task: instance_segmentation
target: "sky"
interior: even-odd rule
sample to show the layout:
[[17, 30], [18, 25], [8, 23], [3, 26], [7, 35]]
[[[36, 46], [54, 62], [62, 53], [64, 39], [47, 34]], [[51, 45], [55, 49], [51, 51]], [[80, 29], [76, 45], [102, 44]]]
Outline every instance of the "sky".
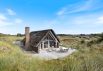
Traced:
[[11, 34], [24, 33], [25, 27], [30, 27], [30, 31], [34, 31], [48, 29], [52, 29], [58, 34], [86, 34], [95, 33], [99, 33], [103, 32], [103, 0], [0, 0], [0, 33]]

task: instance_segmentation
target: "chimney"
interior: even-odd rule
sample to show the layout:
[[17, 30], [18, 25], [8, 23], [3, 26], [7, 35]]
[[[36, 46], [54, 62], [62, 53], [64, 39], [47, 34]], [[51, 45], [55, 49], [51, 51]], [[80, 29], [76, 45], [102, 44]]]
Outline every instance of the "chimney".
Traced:
[[29, 32], [29, 30], [30, 32], [29, 27], [25, 27], [25, 49], [28, 50], [29, 46], [30, 36]]

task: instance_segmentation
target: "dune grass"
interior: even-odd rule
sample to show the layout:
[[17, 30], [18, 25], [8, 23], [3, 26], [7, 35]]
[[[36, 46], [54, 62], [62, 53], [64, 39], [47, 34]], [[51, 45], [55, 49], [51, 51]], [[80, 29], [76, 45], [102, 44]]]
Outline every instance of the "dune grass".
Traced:
[[[15, 40], [19, 38], [17, 37], [16, 39], [13, 35], [13, 37], [10, 36], [10, 37], [0, 37], [2, 38], [2, 41], [0, 41], [0, 71], [35, 71], [35, 70], [40, 68], [38, 68], [39, 66], [40, 61], [41, 62], [38, 58], [32, 57], [25, 55], [19, 47], [11, 43]], [[3, 38], [4, 38], [5, 38], [4, 41]], [[6, 39], [6, 42], [5, 40]], [[9, 41], [11, 42], [8, 42]]]
[[[35, 57], [29, 56], [22, 52], [20, 48], [17, 46], [11, 43], [13, 42], [13, 41], [18, 39], [22, 39], [22, 37], [11, 36], [7, 37], [1, 37], [0, 40], [1, 40], [0, 43], [0, 71], [103, 71], [103, 48], [95, 45], [92, 45], [92, 46], [88, 48], [87, 46], [87, 49], [85, 45], [83, 48], [84, 43], [81, 48], [78, 48], [78, 51], [75, 52], [71, 55], [62, 59], [51, 60], [45, 61], [47, 60], [41, 60]], [[73, 43], [75, 42], [76, 44], [76, 41], [73, 41]], [[68, 46], [69, 42], [67, 45]], [[80, 45], [81, 47], [81, 44]]]
[[36, 58], [25, 55], [19, 48], [20, 47], [14, 46], [16, 45], [12, 45], [2, 42], [0, 42], [0, 46], [4, 47], [2, 48], [4, 49], [0, 50], [0, 71], [36, 71], [34, 70], [39, 69], [39, 64], [41, 61]]
[[103, 52], [100, 52], [96, 50], [92, 50], [92, 53], [90, 49], [84, 49], [86, 50], [83, 49], [81, 50], [80, 50], [76, 52], [70, 56], [65, 58], [62, 60], [53, 60], [44, 62], [43, 70], [44, 69], [43, 71], [103, 71]]

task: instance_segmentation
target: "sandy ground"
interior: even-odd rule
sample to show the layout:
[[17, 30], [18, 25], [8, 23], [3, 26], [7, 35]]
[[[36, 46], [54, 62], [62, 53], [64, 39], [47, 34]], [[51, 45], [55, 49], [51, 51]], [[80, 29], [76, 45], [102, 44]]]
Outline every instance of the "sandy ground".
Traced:
[[[35, 56], [40, 58], [41, 59], [51, 60], [52, 59], [58, 59], [63, 58], [71, 54], [77, 50], [73, 49], [70, 48], [65, 51], [61, 51], [61, 48], [58, 48], [52, 51], [42, 50], [41, 49], [40, 53], [36, 54], [32, 54], [32, 56]], [[65, 48], [64, 46], [63, 48]]]
[[[77, 50], [75, 49], [68, 48], [61, 46], [58, 47], [60, 48], [55, 48], [51, 50], [52, 49], [46, 50], [41, 50], [39, 51], [41, 52], [37, 53], [30, 51], [30, 52], [23, 50], [26, 54], [26, 55], [40, 58], [41, 59], [45, 59], [49, 60], [54, 59], [58, 59], [63, 58], [71, 54]], [[18, 43], [14, 43], [20, 46], [21, 45], [20, 42], [16, 42]]]

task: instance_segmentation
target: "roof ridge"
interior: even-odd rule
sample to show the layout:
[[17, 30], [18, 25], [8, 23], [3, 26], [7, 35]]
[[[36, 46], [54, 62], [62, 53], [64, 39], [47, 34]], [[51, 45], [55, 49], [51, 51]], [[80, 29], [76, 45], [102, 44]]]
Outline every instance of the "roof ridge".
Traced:
[[51, 29], [44, 29], [46, 30], [41, 30], [29, 32], [31, 33], [36, 32], [46, 31], [53, 30]]

